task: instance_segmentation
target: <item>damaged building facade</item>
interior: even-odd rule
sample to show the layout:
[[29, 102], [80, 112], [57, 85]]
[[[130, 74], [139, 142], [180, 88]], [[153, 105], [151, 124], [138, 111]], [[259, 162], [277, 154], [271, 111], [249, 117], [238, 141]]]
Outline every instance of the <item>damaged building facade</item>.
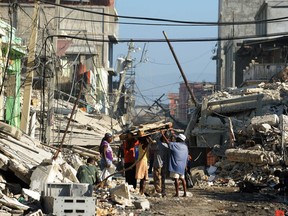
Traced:
[[[283, 19], [288, 6], [286, 1], [220, 1], [219, 8], [219, 21], [224, 22], [235, 21], [235, 26], [227, 25], [219, 27], [219, 36], [223, 38], [248, 36], [256, 34], [255, 39], [224, 40], [218, 43], [218, 54], [214, 57], [217, 61], [217, 80], [216, 89], [221, 90], [205, 98], [202, 102], [199, 117], [195, 116], [189, 121], [194, 123], [189, 125], [185, 133], [189, 138], [190, 149], [195, 152], [194, 157], [204, 157], [203, 161], [207, 164], [208, 156], [207, 152], [212, 153], [214, 159], [212, 164], [218, 167], [218, 177], [231, 178], [237, 181], [244, 180], [267, 184], [271, 179], [271, 173], [276, 169], [284, 169], [287, 165], [287, 106], [288, 94], [287, 75], [288, 71], [287, 64], [287, 38], [284, 34], [288, 31], [286, 22], [268, 20]], [[236, 22], [241, 22], [244, 13], [247, 20], [257, 21], [249, 26], [243, 25], [236, 25]], [[265, 22], [257, 22], [264, 19]]]
[[[285, 115], [285, 102], [286, 98], [285, 89], [285, 81], [287, 81], [287, 71], [286, 67], [287, 57], [287, 40], [286, 36], [268, 36], [276, 33], [280, 34], [288, 31], [288, 26], [286, 22], [274, 22], [269, 20], [285, 18], [285, 10], [287, 3], [280, 1], [251, 1], [247, 2], [239, 1], [219, 1], [219, 21], [224, 22], [236, 21], [234, 23], [241, 22], [244, 13], [247, 19], [255, 22], [248, 25], [248, 26], [240, 24], [235, 26], [228, 25], [219, 27], [219, 36], [222, 38], [257, 34], [257, 39], [246, 39], [219, 42], [218, 46], [217, 63], [217, 77], [216, 90], [220, 85], [224, 91], [217, 92], [213, 95], [208, 97], [203, 101], [201, 111], [201, 117], [199, 121], [199, 126], [193, 131], [201, 134], [205, 133], [205, 129], [208, 134], [214, 133], [219, 134], [217, 144], [225, 143], [226, 142], [222, 135], [222, 128], [230, 128], [231, 124], [231, 120], [227, 120], [232, 116], [237, 116], [241, 113], [250, 111], [249, 118], [270, 114]], [[207, 141], [209, 136], [205, 138], [199, 135], [197, 145], [202, 146], [211, 146], [212, 142]], [[265, 20], [262, 22], [256, 22], [258, 20]], [[282, 85], [274, 83], [279, 81]]]
[[[248, 57], [246, 53], [241, 51], [248, 51], [250, 44], [256, 49], [256, 44], [255, 46], [250, 43], [246, 44], [247, 42], [246, 37], [250, 37], [256, 34], [255, 40], [262, 40], [268, 42], [272, 36], [284, 36], [288, 30], [288, 26], [286, 22], [281, 22], [281, 19], [286, 16], [287, 2], [283, 1], [258, 0], [256, 1], [243, 1], [235, 0], [231, 1], [221, 0], [219, 3], [219, 22], [225, 22], [232, 23], [229, 25], [222, 25], [218, 27], [218, 34], [220, 38], [227, 38], [227, 40], [220, 41], [218, 44], [217, 55], [213, 57], [216, 61], [217, 71], [216, 89], [221, 90], [230, 87], [240, 87], [245, 76], [245, 71], [243, 74], [243, 70], [247, 71], [254, 63], [259, 64], [266, 64], [266, 68], [264, 73], [271, 74], [272, 72], [277, 73], [281, 71], [284, 68], [278, 66], [285, 63], [285, 54], [287, 51], [284, 46], [281, 47], [277, 42], [269, 44], [273, 46], [261, 46], [261, 43], [258, 43], [257, 51]], [[241, 23], [244, 16], [249, 23], [245, 24]], [[242, 39], [237, 39], [229, 40], [229, 38], [234, 38], [234, 37]], [[278, 68], [274, 69], [273, 63]]]
[[[37, 62], [41, 62], [34, 77], [34, 87], [41, 89], [43, 85], [47, 86], [55, 72], [57, 85], [56, 93], [61, 98], [68, 98], [69, 94], [76, 95], [79, 91], [77, 84], [81, 78], [84, 80], [87, 94], [82, 98], [86, 103], [82, 104], [83, 108], [90, 112], [95, 111], [108, 114], [109, 104], [109, 99], [108, 95], [112, 92], [112, 77], [116, 75], [113, 69], [113, 44], [117, 43], [118, 31], [116, 12], [113, 0], [97, 1], [93, 0], [85, 1], [61, 1], [61, 6], [57, 6], [57, 1], [36, 2], [28, 0], [21, 0], [16, 2], [11, 13], [11, 25], [17, 29], [17, 35], [21, 35], [23, 39], [23, 45], [28, 45], [31, 34], [31, 25], [28, 24], [37, 21], [33, 20], [34, 8], [38, 7], [38, 14], [37, 19], [39, 26], [35, 43], [37, 56]], [[3, 0], [0, 4], [1, 19], [9, 21], [9, 7], [10, 1]], [[44, 70], [46, 74], [46, 84], [42, 83], [42, 74]], [[103, 14], [114, 14], [115, 16], [106, 16]], [[76, 6], [79, 10], [73, 10]], [[87, 14], [87, 10], [92, 12]], [[45, 70], [41, 65], [45, 65]]]

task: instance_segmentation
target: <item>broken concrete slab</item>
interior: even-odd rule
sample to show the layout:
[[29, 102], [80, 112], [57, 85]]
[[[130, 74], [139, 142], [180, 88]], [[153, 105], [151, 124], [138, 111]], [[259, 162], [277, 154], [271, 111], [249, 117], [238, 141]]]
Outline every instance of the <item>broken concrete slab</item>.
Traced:
[[267, 164], [274, 165], [278, 163], [279, 162], [277, 159], [277, 155], [274, 154], [274, 152], [268, 152], [255, 150], [239, 149], [227, 149], [225, 152], [225, 154], [228, 160], [238, 162], [248, 163], [257, 164]]
[[138, 198], [140, 199], [136, 199], [135, 201], [133, 201], [134, 206], [138, 209], [147, 210], [151, 209], [150, 208], [150, 203], [147, 199], [143, 198]]
[[258, 94], [256, 95], [244, 96], [240, 96], [229, 99], [222, 100], [216, 101], [212, 101], [208, 102], [207, 110], [209, 114], [213, 113], [214, 112], [222, 114], [223, 113], [235, 113], [251, 109], [258, 109], [260, 113], [260, 108], [259, 106], [264, 96], [263, 94]]
[[267, 134], [268, 132], [272, 132], [272, 128], [270, 124], [264, 123], [265, 124], [261, 124], [258, 129], [259, 132], [262, 133]]
[[77, 183], [79, 183], [79, 181], [77, 177], [76, 178], [77, 171], [71, 166], [66, 162], [60, 165], [60, 166], [62, 170], [62, 173], [64, 178], [68, 178], [71, 181]]
[[30, 185], [30, 189], [34, 191], [42, 192], [43, 191], [46, 184], [49, 183], [53, 182], [56, 183], [60, 183], [62, 182], [64, 178], [61, 172], [61, 168], [58, 163], [54, 163], [51, 165], [46, 166], [40, 165], [38, 166], [32, 173], [30, 181], [31, 181]]
[[129, 200], [131, 199], [131, 197], [129, 189], [129, 185], [126, 183], [124, 183], [122, 184], [110, 189], [110, 192], [111, 196], [116, 196], [125, 198]]
[[0, 154], [0, 169], [6, 171], [7, 171], [8, 167], [9, 158], [6, 156], [2, 154]]
[[40, 201], [41, 194], [38, 192], [24, 188], [23, 187], [22, 191], [24, 195], [26, 195], [31, 198], [35, 200]]
[[270, 114], [272, 115], [256, 116], [251, 119], [251, 122], [252, 126], [259, 126], [265, 124], [269, 124], [271, 126], [278, 126], [279, 124], [279, 117], [275, 114]]
[[130, 207], [134, 206], [131, 200], [127, 199], [123, 197], [120, 197], [114, 194], [115, 195], [111, 195], [111, 200], [123, 206], [124, 207]]

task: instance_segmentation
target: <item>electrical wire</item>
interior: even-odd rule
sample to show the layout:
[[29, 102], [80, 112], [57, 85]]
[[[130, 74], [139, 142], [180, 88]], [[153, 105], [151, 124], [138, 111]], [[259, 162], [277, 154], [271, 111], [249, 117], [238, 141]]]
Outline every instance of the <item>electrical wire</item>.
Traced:
[[206, 22], [186, 21], [176, 20], [157, 18], [144, 17], [132, 16], [124, 16], [111, 14], [92, 11], [84, 9], [80, 9], [78, 6], [77, 8], [65, 5], [58, 4], [51, 2], [46, 1], [44, 0], [40, 0], [40, 2], [47, 4], [61, 7], [73, 10], [81, 11], [94, 14], [118, 18], [129, 19], [141, 20], [158, 21], [166, 22], [179, 23], [185, 24], [204, 25], [208, 25], [213, 26], [213, 25], [217, 26], [222, 25], [244, 25], [251, 24], [264, 23], [276, 21], [280, 20], [284, 20], [288, 19], [288, 17], [281, 17], [272, 19], [268, 19], [252, 21], [231, 22]]
[[[194, 58], [186, 61], [181, 62], [182, 65], [187, 64], [188, 64], [201, 58], [210, 52], [211, 51], [210, 49], [206, 51]], [[148, 58], [149, 59], [145, 61], [152, 64], [167, 66], [176, 65], [175, 63], [162, 63], [154, 61], [152, 61]]]
[[[54, 19], [65, 19], [79, 21], [101, 23], [110, 24], [129, 25], [148, 26], [157, 26], [164, 27], [162, 26], [173, 27], [211, 27], [211, 25], [207, 25], [203, 24], [204, 25], [192, 24], [179, 24], [161, 23], [147, 23], [129, 22], [110, 21], [101, 20], [103, 21], [97, 20], [83, 19], [82, 17], [81, 19], [70, 17], [64, 17], [58, 16], [60, 17], [53, 17], [50, 21]], [[279, 20], [266, 21], [268, 22], [266, 23], [273, 23], [286, 22], [288, 21], [288, 17], [284, 17], [283, 19]], [[251, 23], [252, 26], [252, 24], [254, 25], [256, 23]], [[237, 23], [235, 24], [234, 22], [234, 25], [237, 25]]]
[[[230, 41], [244, 39], [258, 39], [262, 37], [258, 35], [246, 35], [244, 36], [233, 36], [228, 37], [204, 38], [187, 38], [169, 39], [170, 42], [178, 43], [197, 42], [209, 42], [226, 41]], [[116, 41], [119, 43], [127, 43], [132, 41], [134, 42], [143, 43], [147, 42], [154, 43], [166, 43], [168, 42], [164, 39], [133, 39], [129, 38], [131, 39], [120, 39]], [[104, 39], [86, 38], [73, 36], [67, 35], [49, 35], [46, 39], [50, 37], [63, 37], [76, 39], [81, 40], [93, 41], [98, 42], [105, 42], [110, 43], [112, 42], [108, 39]], [[288, 35], [288, 32], [280, 32], [282, 33], [277, 33], [267, 34], [264, 38], [270, 37], [283, 36], [283, 37]]]
[[155, 87], [153, 88], [146, 89], [142, 90], [142, 92], [146, 91], [150, 91], [156, 89], [164, 87], [170, 86], [174, 85], [173, 86], [176, 84], [180, 84], [182, 82], [180, 81], [178, 82], [176, 82], [164, 85]]

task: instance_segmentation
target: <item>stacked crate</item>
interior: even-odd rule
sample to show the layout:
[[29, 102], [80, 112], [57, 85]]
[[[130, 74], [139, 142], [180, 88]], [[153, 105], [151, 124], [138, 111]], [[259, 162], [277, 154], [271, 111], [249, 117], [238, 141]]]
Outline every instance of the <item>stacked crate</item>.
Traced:
[[96, 202], [96, 198], [92, 196], [93, 189], [92, 185], [80, 183], [48, 183], [45, 187], [42, 198], [43, 207], [46, 214], [50, 214], [62, 216], [95, 216]]

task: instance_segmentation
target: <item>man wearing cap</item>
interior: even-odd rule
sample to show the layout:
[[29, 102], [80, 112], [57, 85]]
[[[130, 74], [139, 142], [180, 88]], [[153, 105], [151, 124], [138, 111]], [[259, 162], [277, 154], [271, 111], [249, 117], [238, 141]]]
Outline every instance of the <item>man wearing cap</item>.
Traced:
[[174, 142], [169, 142], [165, 136], [164, 135], [164, 133], [161, 134], [163, 135], [166, 140], [166, 141], [169, 145], [169, 147], [171, 151], [170, 161], [169, 165], [170, 177], [174, 179], [175, 190], [176, 192], [175, 197], [179, 197], [179, 178], [181, 181], [183, 186], [183, 190], [184, 192], [183, 196], [184, 198], [187, 194], [186, 195], [187, 190], [185, 178], [185, 169], [187, 164], [188, 154], [188, 148], [185, 142], [186, 138], [184, 134], [180, 134], [176, 136], [176, 141]]

